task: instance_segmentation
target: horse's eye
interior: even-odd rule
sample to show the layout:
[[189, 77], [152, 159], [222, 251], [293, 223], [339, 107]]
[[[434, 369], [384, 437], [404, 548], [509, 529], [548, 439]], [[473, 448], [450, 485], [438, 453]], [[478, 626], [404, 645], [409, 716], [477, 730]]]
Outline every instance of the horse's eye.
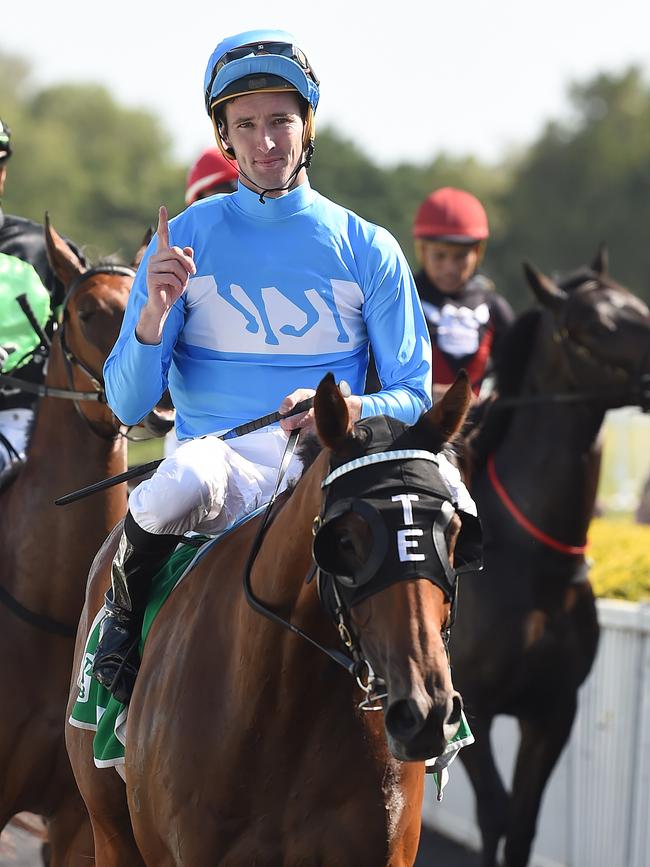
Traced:
[[86, 323], [91, 320], [95, 313], [95, 310], [78, 310], [78, 317], [82, 323]]

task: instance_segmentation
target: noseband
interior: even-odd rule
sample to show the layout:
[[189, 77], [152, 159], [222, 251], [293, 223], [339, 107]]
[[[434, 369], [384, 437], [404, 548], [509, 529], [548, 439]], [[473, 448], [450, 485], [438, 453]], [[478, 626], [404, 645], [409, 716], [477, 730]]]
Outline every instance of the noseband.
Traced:
[[[378, 700], [385, 696], [376, 690], [383, 685], [364, 656], [349, 620], [349, 611], [356, 604], [398, 582], [424, 578], [440, 588], [451, 606], [450, 615], [441, 632], [446, 646], [455, 615], [458, 574], [477, 568], [475, 536], [462, 545], [460, 535], [456, 547], [466, 549], [458, 568], [451, 567], [445, 534], [456, 509], [439, 470], [436, 454], [420, 449], [388, 450], [386, 437], [379, 435], [379, 449], [331, 469], [321, 484], [324, 493], [319, 514], [315, 517], [313, 526], [312, 565], [306, 577], [309, 584], [316, 574], [321, 605], [337, 628], [344, 651], [326, 647], [259, 601], [253, 593], [250, 580], [252, 568], [268, 528], [271, 511], [280, 483], [281, 475], [251, 549], [244, 574], [244, 589], [247, 600], [254, 610], [306, 640], [352, 674], [367, 696], [359, 706], [366, 710], [382, 710]], [[337, 559], [336, 521], [353, 513], [366, 524], [371, 540], [367, 559], [356, 568], [341, 569]], [[385, 435], [386, 418], [365, 419], [362, 426]], [[286, 450], [282, 465], [285, 469], [289, 462]], [[393, 463], [388, 471], [385, 465], [378, 474], [377, 466]], [[286, 449], [293, 453], [294, 445], [291, 440]]]
[[[78, 275], [71, 283], [65, 296], [61, 309], [61, 322], [59, 328], [59, 338], [64, 360], [64, 364], [69, 387], [66, 394], [74, 403], [75, 408], [79, 416], [94, 434], [104, 439], [112, 439], [120, 432], [119, 428], [108, 436], [104, 433], [84, 415], [79, 404], [81, 400], [92, 400], [102, 403], [106, 403], [103, 374], [94, 372], [89, 366], [75, 355], [69, 347], [66, 338], [66, 326], [68, 319], [67, 307], [71, 299], [81, 285], [91, 278], [97, 275], [114, 275], [135, 277], [135, 270], [129, 266], [113, 265], [109, 264], [92, 268]], [[89, 380], [94, 389], [94, 392], [81, 392], [74, 389], [73, 367], [79, 368]]]

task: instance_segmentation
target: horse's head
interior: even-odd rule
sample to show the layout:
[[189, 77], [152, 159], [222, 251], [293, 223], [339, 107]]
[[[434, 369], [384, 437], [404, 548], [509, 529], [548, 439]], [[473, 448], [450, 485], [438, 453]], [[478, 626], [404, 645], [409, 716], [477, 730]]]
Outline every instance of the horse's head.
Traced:
[[[127, 266], [109, 263], [87, 268], [69, 245], [57, 232], [46, 214], [45, 235], [48, 258], [54, 271], [65, 289], [57, 338], [61, 351], [61, 363], [64, 370], [65, 387], [69, 390], [88, 394], [93, 389], [103, 398], [103, 365], [118, 336], [130, 290], [137, 268], [151, 237], [151, 231], [148, 231], [131, 265]], [[95, 405], [85, 406], [81, 410], [98, 432], [106, 427], [107, 434], [114, 430], [113, 422], [105, 418], [108, 414], [101, 398]]]
[[441, 400], [412, 427], [388, 417], [372, 417], [350, 426], [346, 404], [330, 376], [323, 380], [315, 396], [315, 417], [320, 439], [330, 450], [329, 473], [323, 482], [324, 492], [321, 514], [315, 525], [314, 556], [320, 570], [320, 589], [322, 602], [337, 624], [343, 641], [385, 683], [385, 725], [391, 752], [400, 760], [421, 760], [441, 753], [448, 739], [455, 734], [461, 718], [462, 700], [452, 685], [445, 641], [455, 602], [457, 570], [463, 561], [475, 560], [475, 548], [462, 542], [463, 523], [477, 522], [472, 516], [461, 517], [440, 471], [437, 455], [462, 424], [472, 395], [467, 377], [462, 374]]
[[[590, 392], [607, 408], [633, 404], [650, 406], [650, 312], [645, 304], [628, 290], [610, 279], [607, 272], [607, 256], [605, 248], [601, 247], [591, 267], [584, 267], [555, 281], [528, 264], [524, 264], [525, 276], [537, 299], [549, 313], [553, 346], [550, 351], [556, 357], [551, 376], [563, 378], [563, 385], [577, 391]], [[549, 382], [541, 385], [546, 391]]]

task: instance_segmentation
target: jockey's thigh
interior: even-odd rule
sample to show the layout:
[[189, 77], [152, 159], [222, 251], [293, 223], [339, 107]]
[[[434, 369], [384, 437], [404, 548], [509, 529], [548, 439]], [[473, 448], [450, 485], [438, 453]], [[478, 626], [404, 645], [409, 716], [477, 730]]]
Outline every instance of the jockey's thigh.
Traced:
[[[33, 409], [21, 408], [0, 411], [0, 432], [8, 440], [19, 455], [24, 458], [28, 442], [30, 427], [34, 414]], [[0, 441], [0, 471], [17, 459], [14, 454], [9, 452], [4, 444]]]
[[[129, 497], [129, 508], [136, 523], [148, 532], [159, 534], [182, 534], [191, 531], [219, 533], [266, 502], [272, 494], [287, 437], [280, 429], [271, 429], [234, 439], [227, 443], [212, 435], [181, 443], [173, 454], [163, 460], [154, 475], [136, 488]], [[300, 475], [300, 465], [295, 460], [286, 478]]]

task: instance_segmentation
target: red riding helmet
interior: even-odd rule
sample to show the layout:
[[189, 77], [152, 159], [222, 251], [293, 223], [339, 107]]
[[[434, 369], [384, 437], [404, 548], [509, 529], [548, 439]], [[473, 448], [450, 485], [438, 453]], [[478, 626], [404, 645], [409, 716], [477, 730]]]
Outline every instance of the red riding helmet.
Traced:
[[185, 201], [188, 206], [199, 199], [217, 192], [224, 192], [233, 191], [236, 187], [238, 176], [237, 162], [226, 159], [216, 146], [203, 151], [189, 171], [186, 184]]
[[450, 187], [445, 187], [432, 192], [419, 207], [413, 224], [413, 236], [418, 239], [445, 241], [453, 243], [474, 243], [486, 240], [489, 235], [488, 219], [485, 210], [479, 200], [468, 192]]

